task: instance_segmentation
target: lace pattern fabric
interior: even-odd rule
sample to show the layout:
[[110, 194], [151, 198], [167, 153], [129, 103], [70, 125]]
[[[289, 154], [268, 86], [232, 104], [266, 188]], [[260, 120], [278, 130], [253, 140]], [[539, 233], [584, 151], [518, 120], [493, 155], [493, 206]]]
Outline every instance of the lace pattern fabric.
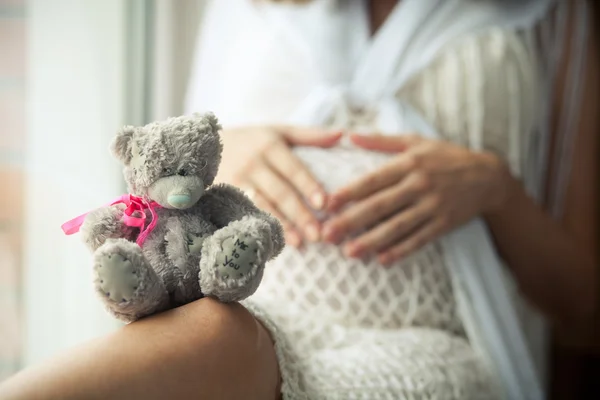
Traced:
[[[284, 387], [284, 398], [334, 399], [415, 397], [424, 399], [469, 398], [468, 393], [487, 393], [493, 398], [493, 381], [467, 342], [458, 316], [450, 279], [441, 247], [434, 243], [416, 254], [386, 269], [373, 259], [363, 261], [345, 258], [338, 246], [324, 244], [307, 244], [301, 251], [289, 247], [274, 261], [268, 265], [262, 285], [249, 303], [251, 311], [261, 310], [277, 328], [273, 336], [288, 343], [277, 350], [284, 381], [290, 384]], [[346, 147], [330, 150], [299, 148], [296, 153], [322, 181], [326, 189], [331, 190], [385, 162], [388, 157]]]

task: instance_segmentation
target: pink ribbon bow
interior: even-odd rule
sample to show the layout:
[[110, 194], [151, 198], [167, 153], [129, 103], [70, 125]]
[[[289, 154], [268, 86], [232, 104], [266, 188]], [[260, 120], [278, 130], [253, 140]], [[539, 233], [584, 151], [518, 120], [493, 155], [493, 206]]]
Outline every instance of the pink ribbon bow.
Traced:
[[[155, 202], [147, 202], [142, 198], [130, 194], [124, 194], [105, 206], [110, 206], [118, 204], [125, 204], [127, 208], [124, 211], [123, 220], [124, 224], [130, 227], [140, 228], [140, 233], [137, 238], [136, 243], [141, 247], [149, 235], [156, 226], [157, 220], [156, 208], [161, 206]], [[79, 232], [80, 228], [89, 212], [88, 212], [64, 223], [61, 227], [63, 231], [67, 236]], [[152, 218], [150, 223], [146, 228], [146, 210], [149, 210]], [[141, 212], [141, 216], [132, 216], [137, 211]]]

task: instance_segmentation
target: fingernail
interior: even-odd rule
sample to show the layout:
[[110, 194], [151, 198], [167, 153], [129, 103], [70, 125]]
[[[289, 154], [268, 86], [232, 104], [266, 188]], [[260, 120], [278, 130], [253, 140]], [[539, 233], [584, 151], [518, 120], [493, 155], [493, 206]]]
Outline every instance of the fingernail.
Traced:
[[286, 234], [286, 242], [293, 247], [299, 247], [299, 246], [301, 242], [300, 236], [293, 232]]
[[328, 201], [327, 204], [327, 210], [331, 211], [335, 211], [338, 207], [338, 204], [339, 202], [336, 196], [330, 196]]
[[337, 242], [337, 234], [334, 228], [330, 225], [325, 225], [322, 231], [323, 236], [325, 240], [331, 243], [333, 243]]
[[320, 232], [318, 227], [314, 224], [311, 224], [306, 227], [306, 233], [307, 237], [310, 241], [315, 242], [319, 240], [320, 236]]
[[383, 256], [379, 256], [378, 259], [379, 263], [386, 267], [389, 267], [391, 264], [391, 257], [387, 255], [381, 255]]
[[356, 258], [360, 258], [361, 256], [361, 251], [360, 246], [357, 245], [353, 243], [349, 243], [344, 246], [344, 253], [346, 257]]
[[325, 196], [323, 193], [319, 192], [315, 192], [315, 193], [311, 195], [310, 200], [313, 207], [318, 210], [322, 210], [324, 208], [325, 204]]

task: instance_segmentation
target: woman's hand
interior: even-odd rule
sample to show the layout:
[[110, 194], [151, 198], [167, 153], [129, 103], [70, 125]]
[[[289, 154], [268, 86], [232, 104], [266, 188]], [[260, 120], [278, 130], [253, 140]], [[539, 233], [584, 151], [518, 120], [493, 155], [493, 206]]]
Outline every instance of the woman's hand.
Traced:
[[344, 250], [347, 256], [356, 257], [376, 253], [381, 263], [388, 264], [404, 257], [440, 236], [477, 216], [494, 210], [500, 206], [507, 195], [505, 187], [509, 176], [508, 170], [498, 158], [489, 153], [476, 153], [450, 143], [415, 136], [403, 137], [352, 135], [351, 139], [357, 146], [377, 151], [399, 153], [392, 160], [378, 170], [365, 176], [333, 193], [328, 200], [328, 210], [334, 212], [347, 205], [345, 209], [324, 224], [323, 234], [325, 240], [338, 243], [347, 236], [365, 231], [345, 244]]
[[303, 240], [319, 241], [321, 227], [310, 208], [318, 210], [325, 208], [326, 195], [325, 191], [299, 159], [290, 151], [292, 146], [306, 146], [329, 147], [337, 143], [342, 133], [310, 128], [266, 126], [225, 130], [222, 134], [224, 145], [223, 160], [217, 180], [235, 185], [249, 193], [258, 207], [271, 213], [280, 220], [285, 230], [286, 242], [293, 246], [299, 246]]

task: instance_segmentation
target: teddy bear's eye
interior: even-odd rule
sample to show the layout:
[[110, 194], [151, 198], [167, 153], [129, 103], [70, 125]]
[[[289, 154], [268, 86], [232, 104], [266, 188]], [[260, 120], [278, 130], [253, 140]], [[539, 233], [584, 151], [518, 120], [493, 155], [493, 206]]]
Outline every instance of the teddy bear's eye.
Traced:
[[171, 175], [173, 174], [173, 170], [170, 168], [163, 168], [163, 174], [169, 176], [167, 175]]
[[184, 168], [180, 168], [177, 172], [178, 175], [183, 176], [187, 176], [189, 174], [188, 170]]

